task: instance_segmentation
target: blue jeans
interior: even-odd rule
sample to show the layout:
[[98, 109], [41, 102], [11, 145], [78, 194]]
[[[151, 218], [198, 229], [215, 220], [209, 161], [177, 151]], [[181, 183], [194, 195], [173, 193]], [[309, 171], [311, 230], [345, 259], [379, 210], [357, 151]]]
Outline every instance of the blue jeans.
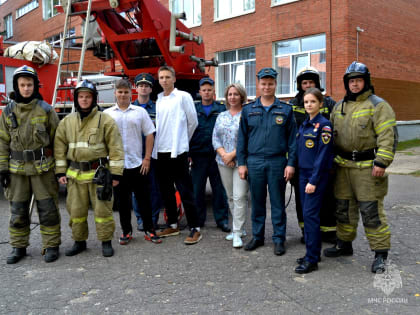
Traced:
[[[155, 173], [156, 161], [157, 160], [151, 159], [151, 166], [148, 174], [150, 194], [151, 199], [152, 213], [152, 220], [155, 227], [158, 223], [160, 210], [164, 207]], [[139, 207], [142, 207], [142, 202], [138, 203], [133, 193], [132, 198], [132, 204], [134, 213], [137, 219], [137, 224], [140, 225], [144, 223], [141, 218], [140, 213]]]
[[200, 226], [204, 226], [206, 219], [206, 208], [205, 193], [207, 178], [209, 178], [212, 191], [212, 196], [213, 214], [217, 225], [220, 226], [228, 223], [228, 216], [229, 208], [226, 194], [215, 159], [214, 154], [207, 154], [205, 155], [195, 155], [191, 156], [192, 161], [191, 174], [194, 192], [194, 196], [198, 213], [198, 222]]
[[285, 241], [286, 230], [285, 193], [286, 183], [284, 179], [284, 171], [287, 161], [285, 157], [274, 157], [269, 159], [258, 157], [248, 157], [247, 163], [252, 205], [252, 231], [254, 239], [259, 240], [264, 240], [266, 213], [267, 185], [270, 197], [271, 211], [271, 217], [273, 228], [273, 232], [272, 239], [274, 243], [281, 243]]

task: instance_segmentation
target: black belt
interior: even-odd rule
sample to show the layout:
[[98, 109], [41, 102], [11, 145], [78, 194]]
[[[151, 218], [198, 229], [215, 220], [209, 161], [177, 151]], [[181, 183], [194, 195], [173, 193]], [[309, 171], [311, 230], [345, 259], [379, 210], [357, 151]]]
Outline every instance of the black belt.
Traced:
[[101, 159], [93, 160], [94, 161], [80, 162], [70, 161], [70, 167], [81, 170], [82, 171], [88, 171], [97, 169], [100, 165], [105, 165], [108, 161], [108, 159], [106, 158], [99, 158]]
[[33, 150], [15, 151], [11, 151], [10, 154], [11, 159], [23, 161], [28, 162], [28, 161], [32, 161], [41, 160], [42, 157], [45, 157], [52, 156], [52, 149], [48, 148], [42, 148]]
[[374, 160], [376, 157], [376, 148], [374, 149], [370, 149], [362, 151], [357, 151], [347, 152], [339, 150], [338, 149], [336, 153], [341, 157], [345, 159], [355, 161], [359, 161]]

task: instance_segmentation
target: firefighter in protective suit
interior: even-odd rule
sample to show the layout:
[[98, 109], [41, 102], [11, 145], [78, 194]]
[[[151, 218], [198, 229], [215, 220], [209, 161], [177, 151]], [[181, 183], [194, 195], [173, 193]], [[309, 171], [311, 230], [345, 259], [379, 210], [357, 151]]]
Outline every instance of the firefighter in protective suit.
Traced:
[[7, 264], [15, 264], [26, 255], [26, 248], [29, 244], [30, 226], [30, 206], [32, 193], [36, 201], [39, 218], [43, 252], [45, 262], [51, 262], [57, 260], [59, 255], [59, 246], [61, 242], [60, 219], [58, 204], [58, 185], [54, 173], [53, 142], [55, 133], [59, 120], [56, 113], [49, 104], [45, 102], [39, 92], [39, 81], [36, 71], [32, 68], [25, 65], [15, 70], [13, 78], [13, 85], [12, 100], [3, 111], [0, 120], [0, 178], [1, 184], [5, 190], [5, 194], [10, 203], [11, 216], [9, 225], [10, 243], [13, 248], [12, 252], [7, 258]]
[[336, 215], [337, 223], [337, 242], [335, 246], [324, 251], [324, 255], [328, 257], [334, 257], [353, 254], [352, 241], [355, 239], [359, 217], [359, 210], [362, 217], [365, 233], [371, 248], [375, 253], [375, 258], [371, 269], [373, 273], [385, 271], [385, 264], [390, 246], [390, 232], [383, 206], [383, 201], [388, 189], [388, 177], [385, 173], [385, 169], [390, 165], [393, 160], [398, 138], [394, 111], [388, 103], [374, 94], [374, 89], [371, 84], [369, 70], [363, 63], [354, 62], [347, 68], [344, 78], [344, 84], [347, 92], [343, 100], [334, 107], [331, 118], [333, 124], [337, 171], [335, 183], [335, 194], [337, 201]]
[[[308, 66], [301, 69], [298, 73], [296, 79], [298, 92], [294, 98], [289, 101], [293, 108], [294, 115], [298, 129], [303, 123], [308, 116], [305, 111], [304, 104], [304, 94], [307, 89], [312, 88], [317, 88], [322, 92], [320, 79], [320, 75], [317, 69], [310, 66]], [[331, 243], [335, 243], [336, 239], [335, 205], [333, 178], [331, 173], [323, 199], [320, 214], [320, 228], [322, 241]], [[290, 183], [294, 186], [296, 210], [299, 225], [302, 230], [302, 235], [301, 242], [304, 243], [304, 227], [302, 207], [300, 199], [299, 182], [299, 167], [296, 167], [295, 174]], [[330, 96], [324, 96], [323, 105], [320, 112], [329, 121], [331, 112], [336, 102]]]
[[110, 116], [99, 111], [97, 103], [97, 91], [95, 85], [87, 79], [77, 85], [74, 94], [74, 101], [76, 112], [65, 117], [58, 126], [55, 139], [54, 150], [56, 161], [56, 174], [61, 184], [67, 184], [67, 197], [66, 206], [70, 216], [69, 224], [72, 229], [72, 236], [75, 242], [73, 246], [65, 252], [66, 256], [75, 256], [86, 249], [86, 241], [88, 237], [88, 225], [87, 220], [89, 204], [93, 207], [96, 227], [97, 237], [102, 243], [103, 256], [109, 257], [114, 254], [111, 242], [115, 228], [112, 207], [113, 203], [112, 196], [112, 186], [116, 186], [123, 172], [124, 162], [124, 155], [122, 142], [118, 127]]

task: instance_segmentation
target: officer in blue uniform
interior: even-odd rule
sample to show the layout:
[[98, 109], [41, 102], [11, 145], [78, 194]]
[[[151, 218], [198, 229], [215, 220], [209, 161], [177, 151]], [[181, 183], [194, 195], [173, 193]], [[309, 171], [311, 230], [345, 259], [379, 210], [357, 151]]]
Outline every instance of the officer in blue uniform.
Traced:
[[191, 173], [194, 190], [194, 196], [198, 211], [199, 226], [204, 227], [206, 219], [206, 208], [205, 193], [207, 178], [209, 178], [212, 191], [213, 214], [218, 228], [225, 232], [230, 232], [228, 221], [229, 206], [228, 206], [226, 193], [221, 181], [219, 172], [215, 158], [215, 152], [212, 143], [212, 135], [217, 116], [222, 112], [226, 110], [225, 105], [214, 101], [214, 82], [211, 78], [205, 77], [199, 81], [201, 101], [195, 103], [198, 120], [198, 125], [190, 141], [190, 147], [189, 156], [191, 164]]
[[248, 178], [250, 186], [252, 205], [252, 227], [253, 239], [245, 246], [245, 250], [253, 250], [260, 246], [264, 245], [267, 187], [270, 195], [271, 211], [273, 230], [274, 253], [282, 256], [285, 252], [286, 218], [284, 197], [286, 184], [293, 176], [296, 162], [296, 125], [291, 106], [276, 99], [275, 95], [277, 72], [271, 68], [262, 68], [257, 75], [258, 80], [257, 87], [261, 96], [243, 108], [238, 135], [237, 154], [239, 169], [239, 174], [242, 179]]
[[[141, 73], [136, 76], [134, 81], [138, 95], [137, 99], [132, 104], [143, 107], [148, 113], [153, 123], [155, 124], [156, 114], [156, 104], [150, 98], [155, 80], [151, 74], [147, 73]], [[156, 161], [157, 160], [151, 159], [150, 170], [148, 174], [151, 197], [152, 213], [152, 219], [154, 224], [154, 228], [158, 230], [158, 222], [160, 210], [163, 209], [163, 202], [160, 193], [158, 184], [155, 173]], [[137, 202], [133, 194], [133, 209], [137, 219], [138, 230], [143, 230], [143, 224], [138, 207], [142, 205], [141, 201]], [[145, 153], [145, 149], [143, 149], [143, 154]], [[142, 144], [146, 144], [144, 140]]]
[[317, 270], [321, 252], [320, 212], [324, 197], [325, 192], [328, 186], [329, 178], [329, 172], [332, 167], [333, 158], [332, 143], [332, 126], [330, 121], [324, 117], [320, 112], [323, 100], [323, 96], [320, 90], [316, 88], [308, 88], [304, 94], [304, 99], [305, 109], [308, 114], [308, 118], [301, 124], [297, 138], [299, 174], [299, 183], [301, 202], [303, 210], [304, 233], [306, 248], [306, 255], [296, 261], [300, 264], [295, 270], [296, 273], [306, 273]]

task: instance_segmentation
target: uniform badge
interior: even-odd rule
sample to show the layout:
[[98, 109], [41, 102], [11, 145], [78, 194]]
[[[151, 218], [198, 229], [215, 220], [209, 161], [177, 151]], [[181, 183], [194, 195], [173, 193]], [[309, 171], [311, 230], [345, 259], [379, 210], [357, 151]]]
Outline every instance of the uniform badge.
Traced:
[[316, 132], [317, 132], [317, 131], [319, 127], [320, 123], [317, 123], [316, 122], [315, 127], [313, 131]]
[[328, 144], [330, 142], [331, 138], [331, 133], [327, 132], [323, 132], [321, 135], [321, 138], [324, 144]]
[[279, 115], [280, 116], [276, 116], [275, 118], [276, 124], [280, 125], [281, 124], [283, 123], [283, 117]]
[[307, 141], [306, 139], [305, 146], [308, 148], [313, 148], [314, 146], [314, 141], [310, 139], [308, 139]]

